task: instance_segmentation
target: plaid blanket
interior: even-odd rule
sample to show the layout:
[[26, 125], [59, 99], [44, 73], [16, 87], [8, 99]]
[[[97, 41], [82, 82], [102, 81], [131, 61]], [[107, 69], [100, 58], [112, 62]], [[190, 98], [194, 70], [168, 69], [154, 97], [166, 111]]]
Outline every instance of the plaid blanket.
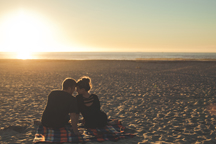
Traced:
[[103, 128], [91, 129], [86, 129], [80, 122], [78, 125], [78, 129], [82, 134], [79, 136], [78, 136], [74, 134], [72, 128], [71, 130], [71, 125], [67, 125], [66, 127], [58, 129], [54, 129], [43, 127], [42, 125], [38, 126], [36, 132], [35, 137], [33, 141], [33, 143], [45, 142], [62, 143], [67, 142], [72, 143], [76, 143], [95, 142], [112, 141], [117, 141], [120, 139], [131, 138], [135, 136], [134, 134], [124, 132], [125, 127], [123, 127], [120, 121], [116, 121], [116, 123], [111, 125], [107, 125], [107, 126]]

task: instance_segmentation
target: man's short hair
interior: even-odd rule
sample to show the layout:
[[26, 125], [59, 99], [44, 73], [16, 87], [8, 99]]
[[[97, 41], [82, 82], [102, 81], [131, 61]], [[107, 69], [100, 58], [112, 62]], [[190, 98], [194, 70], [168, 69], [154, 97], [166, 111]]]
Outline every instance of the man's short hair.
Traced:
[[73, 79], [71, 78], [67, 78], [63, 81], [62, 86], [63, 90], [66, 90], [71, 87], [75, 87], [76, 85], [76, 81]]

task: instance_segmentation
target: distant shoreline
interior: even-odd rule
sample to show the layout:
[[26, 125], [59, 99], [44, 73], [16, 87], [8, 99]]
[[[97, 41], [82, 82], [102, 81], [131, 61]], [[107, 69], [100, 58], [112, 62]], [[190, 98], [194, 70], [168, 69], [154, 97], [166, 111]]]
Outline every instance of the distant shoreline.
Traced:
[[41, 53], [19, 54], [13, 53], [15, 54], [8, 53], [4, 53], [0, 52], [0, 59], [39, 59], [44, 60], [42, 59], [51, 60], [134, 60], [163, 61], [198, 61], [215, 61], [216, 57], [216, 53], [156, 53], [158, 52], [152, 53], [146, 53], [140, 52], [142, 53], [134, 52], [131, 53], [127, 52], [121, 52], [123, 53], [115, 52], [107, 52], [109, 53], [101, 52], [49, 52]]
[[137, 58], [136, 61], [216, 61], [216, 59], [190, 59], [176, 58]]
[[184, 62], [191, 61], [197, 62], [201, 62], [206, 61], [206, 62], [210, 61], [215, 62], [216, 60], [216, 59], [191, 59], [175, 58], [137, 58], [133, 60], [126, 60], [110, 59], [86, 59], [82, 60], [72, 59], [0, 59], [0, 61], [146, 61], [146, 62], [150, 61], [157, 62], [155, 61], [164, 62], [176, 62], [174, 61], [182, 62], [180, 61]]

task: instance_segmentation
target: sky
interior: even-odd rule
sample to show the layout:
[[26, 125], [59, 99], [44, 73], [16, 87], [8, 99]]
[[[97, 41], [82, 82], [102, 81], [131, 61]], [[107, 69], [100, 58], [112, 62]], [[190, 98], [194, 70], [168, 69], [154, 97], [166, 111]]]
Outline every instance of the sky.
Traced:
[[51, 51], [58, 51], [68, 52], [79, 51], [116, 52], [211, 52], [216, 52], [216, 0], [0, 0], [0, 51], [24, 52]]

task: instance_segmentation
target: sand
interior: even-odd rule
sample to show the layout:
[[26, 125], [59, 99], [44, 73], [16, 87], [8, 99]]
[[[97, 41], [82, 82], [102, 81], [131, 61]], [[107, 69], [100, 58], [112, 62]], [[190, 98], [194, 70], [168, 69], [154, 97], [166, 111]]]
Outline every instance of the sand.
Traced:
[[77, 79], [84, 75], [88, 76], [92, 78], [93, 88], [91, 92], [97, 94], [101, 102], [101, 109], [106, 112], [109, 117], [122, 120], [124, 126], [126, 126], [128, 132], [135, 133], [137, 137], [116, 142], [103, 142], [104, 144], [119, 143], [159, 143], [216, 143], [216, 115], [216, 110], [215, 106], [216, 102], [216, 61], [119, 61], [73, 61], [41, 60], [0, 60], [0, 129], [0, 143], [4, 144], [11, 143], [31, 143], [34, 137], [35, 131], [33, 120], [40, 120], [47, 101], [47, 96], [52, 89], [61, 89], [61, 83], [67, 77], [72, 77]]

